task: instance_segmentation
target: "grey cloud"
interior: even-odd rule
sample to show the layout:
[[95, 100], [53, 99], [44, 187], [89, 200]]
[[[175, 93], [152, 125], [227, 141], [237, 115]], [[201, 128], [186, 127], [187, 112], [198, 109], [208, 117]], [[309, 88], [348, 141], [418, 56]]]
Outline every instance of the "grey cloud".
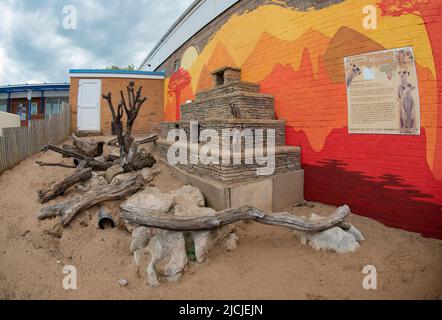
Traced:
[[[73, 68], [101, 68], [112, 64], [124, 66], [130, 64], [139, 65], [144, 57], [193, 0], [181, 0], [177, 1], [167, 0], [49, 0], [30, 1], [20, 0], [0, 0], [0, 84], [8, 84], [30, 82], [61, 82], [68, 81], [68, 69]], [[77, 10], [78, 26], [77, 30], [66, 30], [62, 28], [63, 7], [67, 5], [73, 5]]]

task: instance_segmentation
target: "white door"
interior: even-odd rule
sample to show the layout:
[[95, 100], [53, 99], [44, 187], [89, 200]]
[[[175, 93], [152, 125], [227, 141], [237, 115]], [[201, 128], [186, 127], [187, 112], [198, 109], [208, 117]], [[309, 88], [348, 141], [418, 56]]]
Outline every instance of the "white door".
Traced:
[[100, 109], [101, 87], [101, 80], [97, 79], [80, 79], [79, 82], [78, 98], [77, 115], [78, 131], [100, 131]]

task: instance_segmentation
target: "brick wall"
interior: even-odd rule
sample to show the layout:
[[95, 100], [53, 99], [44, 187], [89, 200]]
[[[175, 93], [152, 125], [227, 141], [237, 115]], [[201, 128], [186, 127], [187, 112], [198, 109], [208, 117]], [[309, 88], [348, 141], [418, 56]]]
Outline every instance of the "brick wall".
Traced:
[[[442, 3], [438, 1], [402, 1], [405, 7], [391, 5], [392, 1], [384, 0], [332, 1], [300, 0], [271, 2], [263, 0], [241, 0], [200, 31], [169, 57], [157, 70], [165, 70], [169, 78], [175, 60], [181, 59], [188, 46], [195, 46], [200, 54], [187, 71], [192, 80], [192, 84], [182, 90], [179, 100], [180, 104], [197, 96], [199, 91], [207, 89], [213, 84], [210, 72], [225, 65], [242, 68], [242, 80], [260, 84], [260, 92], [274, 95], [276, 116], [287, 122], [286, 133], [287, 144], [302, 147], [302, 165], [305, 170], [305, 199], [337, 205], [348, 204], [355, 213], [376, 219], [390, 226], [422, 233], [427, 236], [442, 238], [442, 31]], [[371, 135], [348, 134], [347, 100], [343, 58], [357, 54], [412, 45], [415, 56], [420, 100], [421, 134], [417, 136]], [[375, 8], [378, 25], [376, 29], [363, 29], [364, 6]], [[175, 114], [176, 96], [165, 94], [165, 117]], [[417, 14], [408, 14], [410, 5]]]
[[[119, 91], [123, 90], [127, 101], [126, 87], [130, 81], [134, 81], [137, 90], [139, 86], [143, 86], [142, 95], [148, 98], [142, 107], [133, 128], [133, 134], [144, 134], [159, 131], [159, 124], [164, 118], [163, 106], [164, 102], [164, 80], [160, 79], [139, 79], [117, 78], [101, 78], [102, 84], [102, 94], [112, 93], [113, 100], [115, 109], [121, 100]], [[72, 108], [71, 132], [77, 131], [77, 108], [78, 88], [79, 78], [73, 76], [70, 81], [70, 91], [69, 102]], [[101, 130], [104, 135], [111, 135], [111, 128], [112, 116], [108, 106], [107, 101], [101, 98], [101, 113], [100, 120]]]

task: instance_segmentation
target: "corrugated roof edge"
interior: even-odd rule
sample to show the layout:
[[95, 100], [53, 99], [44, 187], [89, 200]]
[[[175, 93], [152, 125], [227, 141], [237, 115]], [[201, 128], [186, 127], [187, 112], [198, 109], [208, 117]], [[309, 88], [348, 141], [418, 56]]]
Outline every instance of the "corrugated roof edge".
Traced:
[[22, 92], [30, 90], [37, 91], [68, 91], [70, 87], [70, 85], [66, 83], [42, 83], [40, 84], [26, 84], [12, 85], [0, 86], [0, 93], [17, 92]]
[[96, 69], [71, 69], [68, 73], [75, 74], [82, 74], [86, 73], [101, 74], [124, 74], [143, 75], [161, 76], [165, 76], [164, 72], [143, 71], [129, 70], [116, 70]]
[[204, 0], [196, 0], [191, 3], [191, 4], [184, 12], [176, 21], [166, 32], [160, 40], [149, 53], [142, 63], [138, 68], [139, 70], [143, 68], [145, 65], [147, 61], [153, 54], [161, 45], [165, 40], [179, 24], [182, 20], [184, 20], [189, 13], [201, 2]]

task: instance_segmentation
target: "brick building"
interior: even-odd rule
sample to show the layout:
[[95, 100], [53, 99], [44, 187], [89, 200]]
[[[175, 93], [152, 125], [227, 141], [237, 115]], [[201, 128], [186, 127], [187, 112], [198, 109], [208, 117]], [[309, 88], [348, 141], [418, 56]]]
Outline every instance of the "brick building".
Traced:
[[70, 89], [69, 102], [71, 106], [72, 118], [71, 131], [82, 133], [112, 135], [112, 116], [107, 103], [101, 96], [111, 91], [115, 108], [120, 101], [120, 92], [122, 89], [127, 96], [126, 89], [130, 81], [134, 81], [136, 88], [143, 86], [142, 95], [148, 98], [141, 109], [133, 129], [133, 134], [143, 134], [152, 132], [157, 130], [159, 122], [163, 120], [164, 116], [163, 112], [164, 90], [164, 74], [160, 72], [126, 71], [121, 70], [84, 70], [74, 69], [70, 71]]
[[[211, 71], [224, 66], [242, 68], [241, 80], [259, 84], [260, 92], [274, 96], [276, 117], [286, 121], [286, 144], [302, 147], [302, 166], [305, 171], [305, 199], [338, 205], [348, 204], [354, 213], [374, 218], [390, 226], [418, 232], [426, 236], [442, 238], [442, 32], [442, 5], [440, 1], [337, 0], [268, 1], [264, 0], [200, 0], [193, 3], [163, 37], [141, 65], [139, 70], [164, 72], [164, 118], [173, 122], [180, 119], [180, 106], [189, 100], [195, 100], [197, 93], [212, 87]], [[348, 127], [348, 110], [344, 58], [356, 55], [402, 47], [412, 47], [415, 56], [420, 102], [420, 133], [416, 135], [368, 134], [350, 134]]]

